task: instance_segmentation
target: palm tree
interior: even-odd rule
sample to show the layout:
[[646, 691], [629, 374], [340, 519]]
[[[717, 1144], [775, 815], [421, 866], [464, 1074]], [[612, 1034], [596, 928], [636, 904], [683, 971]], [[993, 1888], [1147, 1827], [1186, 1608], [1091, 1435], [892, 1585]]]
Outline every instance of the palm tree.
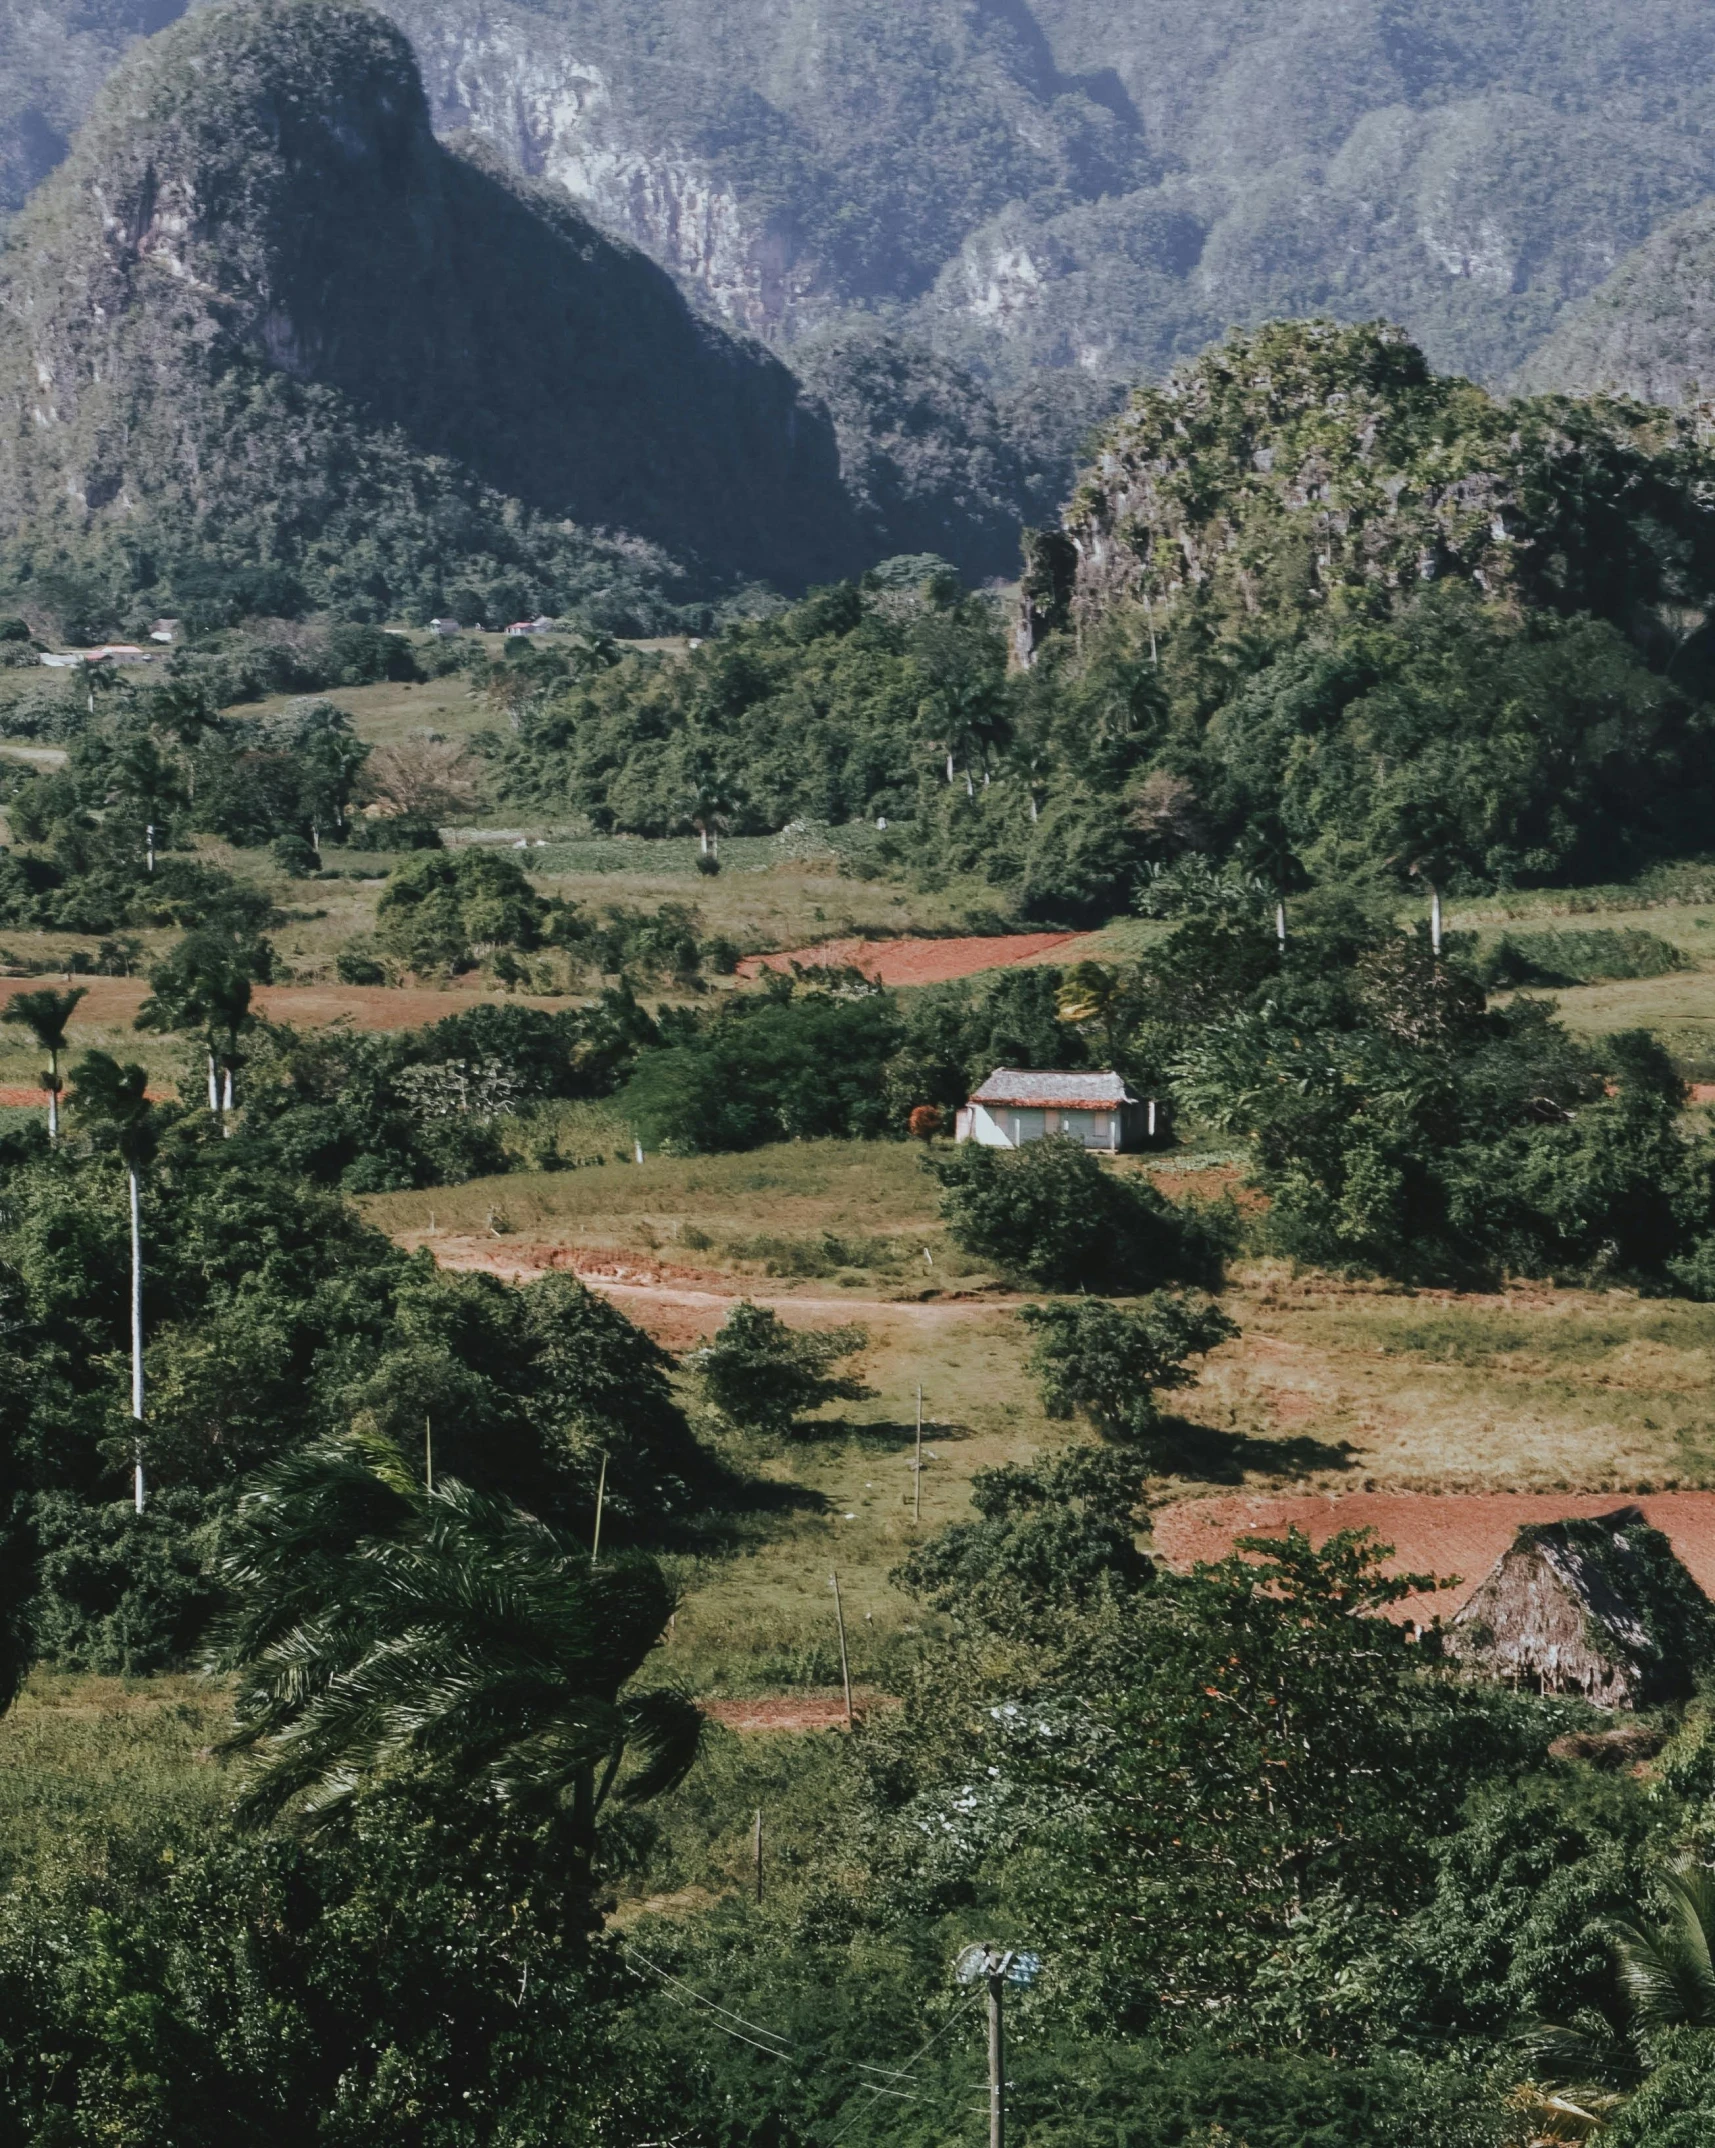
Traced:
[[1135, 978], [1117, 968], [1090, 960], [1071, 966], [1056, 993], [1057, 1019], [1080, 1030], [1092, 1027], [1101, 1030], [1107, 1066], [1116, 1067], [1141, 1012]]
[[143, 1454], [144, 1391], [140, 1177], [155, 1151], [157, 1134], [154, 1113], [147, 1097], [147, 1077], [144, 1068], [133, 1063], [122, 1065], [105, 1052], [91, 1051], [77, 1064], [74, 1102], [110, 1133], [128, 1175], [131, 1246], [132, 1413], [134, 1425], [134, 1497], [137, 1514], [145, 1510], [145, 1489]]
[[1715, 1869], [1686, 1860], [1659, 1876], [1667, 1914], [1658, 1925], [1623, 1919], [1609, 1919], [1603, 1928], [1615, 1952], [1617, 1969], [1634, 2028], [1645, 2035], [1672, 2027], [1715, 2028]]
[[297, 1451], [262, 1474], [241, 1503], [239, 1532], [222, 1568], [232, 1607], [215, 1639], [214, 1662], [240, 1674], [237, 1731], [226, 1749], [251, 1752], [258, 1764], [238, 1811], [249, 1821], [267, 1820], [294, 1804], [311, 1824], [328, 1824], [345, 1809], [364, 1780], [401, 1765], [504, 1800], [525, 1819], [555, 1827], [586, 1884], [599, 1812], [611, 1796], [635, 1805], [677, 1784], [696, 1758], [703, 1718], [687, 1696], [666, 1690], [624, 1692], [667, 1624], [673, 1593], [653, 1559], [625, 1553], [593, 1567], [587, 1543], [563, 1536], [508, 1501], [441, 1477], [429, 1488], [388, 1442], [351, 1439]]
[[1715, 1870], [1686, 1858], [1658, 1877], [1666, 1913], [1658, 1922], [1624, 1918], [1603, 1919], [1599, 1927], [1611, 1945], [1628, 2015], [1624, 2032], [1603, 2015], [1587, 2011], [1571, 2024], [1536, 2023], [1518, 2041], [1538, 2077], [1513, 2090], [1512, 2106], [1533, 2125], [1532, 2139], [1547, 2144], [1583, 2142], [1597, 2132], [1652, 2067], [1651, 2038], [1674, 2028], [1715, 2029]]
[[184, 802], [185, 793], [179, 774], [147, 731], [138, 731], [122, 739], [114, 753], [108, 803], [127, 809], [143, 829], [146, 869], [153, 874], [157, 836], [165, 832], [170, 810]]
[[691, 772], [690, 787], [680, 804], [680, 818], [700, 835], [700, 854], [718, 856], [719, 835], [729, 827], [732, 815], [739, 809], [735, 786], [719, 771], [707, 763], [696, 766]]
[[44, 1086], [48, 1096], [48, 1128], [50, 1143], [58, 1139], [59, 1055], [67, 1047], [66, 1027], [88, 988], [78, 988], [62, 992], [47, 988], [15, 995], [0, 1014], [0, 1020], [28, 1027], [50, 1062]]
[[251, 1020], [252, 979], [272, 971], [272, 950], [264, 940], [246, 944], [206, 930], [189, 934], [150, 975], [151, 993], [137, 1014], [134, 1026], [141, 1030], [201, 1030], [207, 1056], [209, 1109], [227, 1132], [226, 1115], [234, 1106], [233, 1086], [240, 1036]]

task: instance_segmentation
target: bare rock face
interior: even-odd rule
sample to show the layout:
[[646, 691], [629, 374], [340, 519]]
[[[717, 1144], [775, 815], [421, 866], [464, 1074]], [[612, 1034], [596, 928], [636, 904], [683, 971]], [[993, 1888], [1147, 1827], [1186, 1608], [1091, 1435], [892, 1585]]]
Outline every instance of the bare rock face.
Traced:
[[757, 337], [791, 336], [814, 326], [831, 308], [828, 268], [786, 210], [755, 198], [686, 144], [645, 131], [615, 88], [613, 57], [594, 56], [581, 35], [541, 14], [490, 3], [461, 11], [400, 0], [386, 11], [409, 35], [421, 69], [434, 125], [443, 136], [468, 131], [493, 147], [509, 167], [560, 186], [608, 229], [631, 240], [705, 299], [720, 318]]
[[1526, 389], [1618, 394], [1657, 404], [1692, 405], [1715, 398], [1715, 208], [1703, 203], [1669, 222], [1623, 260], [1610, 278], [1563, 318], [1552, 335], [1521, 369], [1518, 382]]
[[[383, 16], [331, 0], [268, 0], [199, 13], [152, 40], [109, 84], [72, 155], [20, 219], [0, 280], [0, 516], [11, 525], [52, 512], [123, 518], [168, 488], [205, 515], [248, 467], [279, 464], [283, 428], [315, 464], [318, 416], [459, 468], [532, 512], [647, 539], [720, 575], [759, 576], [795, 587], [851, 569], [862, 545], [840, 486], [832, 426], [778, 361], [694, 314], [661, 268], [598, 230], [559, 191], [512, 175], [487, 148], [437, 143], [411, 45]], [[249, 415], [233, 431], [236, 383]]]

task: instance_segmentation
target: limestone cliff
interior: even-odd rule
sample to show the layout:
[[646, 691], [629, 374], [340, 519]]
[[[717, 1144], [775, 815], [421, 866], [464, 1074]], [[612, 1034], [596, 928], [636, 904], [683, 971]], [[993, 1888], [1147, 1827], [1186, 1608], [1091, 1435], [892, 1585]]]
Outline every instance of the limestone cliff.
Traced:
[[1684, 404], [1715, 398], [1715, 206], [1703, 204], [1670, 221], [1626, 258], [1604, 284], [1568, 314], [1520, 372], [1520, 384], [1526, 388], [1618, 393], [1661, 404]]
[[[349, 503], [354, 465], [392, 460], [364, 482], [421, 503], [457, 471], [493, 495], [480, 514], [556, 518], [645, 539], [701, 562], [705, 582], [741, 574], [799, 586], [857, 565], [862, 543], [839, 483], [833, 427], [777, 360], [698, 317], [658, 266], [599, 231], [556, 190], [509, 173], [490, 150], [437, 143], [410, 44], [379, 14], [332, 0], [266, 0], [199, 13], [152, 40], [109, 84], [70, 158], [21, 217], [0, 268], [0, 518], [6, 527], [139, 523], [166, 511], [177, 530], [251, 527], [256, 548], [320, 545], [316, 500]], [[477, 530], [463, 541], [491, 551], [501, 538]]]
[[1429, 584], [1451, 581], [1508, 610], [1588, 611], [1613, 619], [1643, 644], [1668, 647], [1706, 621], [1715, 602], [1715, 510], [1709, 503], [1710, 460], [1700, 425], [1632, 404], [1547, 397], [1508, 404], [1457, 378], [1435, 374], [1400, 330], [1279, 323], [1228, 340], [1154, 389], [1141, 390], [1102, 437], [1052, 543], [1035, 547], [1025, 592], [1026, 645], [1052, 625], [1090, 625], [1124, 611], [1144, 635], [1196, 613], [1216, 635], [1299, 631], [1319, 613], [1339, 620], [1388, 615]]

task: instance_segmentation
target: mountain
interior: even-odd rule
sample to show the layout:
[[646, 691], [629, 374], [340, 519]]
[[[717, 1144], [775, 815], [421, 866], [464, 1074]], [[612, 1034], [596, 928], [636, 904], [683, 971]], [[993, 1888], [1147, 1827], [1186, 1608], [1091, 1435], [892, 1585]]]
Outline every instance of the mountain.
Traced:
[[312, 600], [384, 612], [440, 602], [452, 581], [512, 576], [521, 593], [586, 595], [616, 573], [668, 577], [668, 553], [687, 563], [680, 587], [707, 591], [752, 576], [790, 587], [851, 570], [867, 554], [840, 482], [833, 426], [778, 360], [695, 313], [660, 267], [599, 231], [553, 188], [507, 171], [483, 144], [437, 142], [409, 43], [379, 14], [332, 0], [264, 0], [200, 12], [140, 46], [102, 93], [68, 160], [29, 202], [0, 261], [0, 527], [28, 567], [59, 549], [108, 565], [129, 551], [137, 575], [248, 562], [296, 576]]
[[[1437, 366], [1498, 383], [1652, 231], [1715, 193], [1715, 143], [1703, 120], [1715, 87], [1715, 15], [1698, 0], [1196, 0], [487, 0], [389, 0], [417, 55], [438, 132], [479, 134], [512, 169], [559, 183], [602, 224], [640, 245], [726, 321], [783, 349], [863, 312], [1003, 381], [1045, 366], [1151, 378], [1237, 323], [1288, 313], [1400, 319]], [[176, 9], [171, 0], [0, 0], [0, 207], [47, 167], [128, 35]]]
[[791, 362], [806, 387], [829, 411], [835, 424], [842, 474], [873, 552], [879, 556], [939, 554], [970, 580], [1017, 575], [1021, 525], [1052, 520], [1069, 489], [1086, 438], [1124, 399], [1116, 386], [1087, 375], [1064, 376], [1052, 394], [1035, 385], [997, 392], [919, 339], [892, 334], [860, 319], [795, 346]]
[[1521, 368], [1519, 383], [1523, 388], [1618, 393], [1655, 403], [1679, 404], [1715, 397], [1715, 204], [1703, 204], [1671, 220], [1629, 255], [1605, 283], [1565, 316], [1548, 339]]
[[[1441, 587], [1463, 592], [1498, 618], [1589, 613], [1612, 622], [1652, 661], [1705, 671], [1709, 639], [1702, 631], [1715, 608], [1715, 513], [1711, 458], [1690, 421], [1601, 398], [1499, 400], [1462, 379], [1437, 374], [1400, 330], [1287, 322], [1234, 336], [1156, 388], [1141, 389], [1103, 435], [1054, 536], [1036, 543], [1027, 584], [1035, 630], [1075, 622], [1086, 629], [1121, 616], [1145, 642], [1173, 624], [1181, 645], [1240, 651], [1246, 643], [1389, 618]], [[1699, 643], [1693, 667], [1680, 662], [1688, 634]]]
[[[732, 324], [784, 347], [863, 310], [927, 336], [942, 353], [1010, 378], [1042, 365], [1151, 376], [1237, 322], [1290, 312], [1401, 319], [1438, 366], [1501, 380], [1654, 229], [1715, 192], [1715, 151], [1701, 118], [1715, 86], [1715, 19], [1699, 0], [1356, 0], [1336, 8], [1326, 0], [1129, 0], [667, 0], [393, 0], [387, 11], [412, 37], [439, 132], [475, 131], [515, 170], [557, 181], [606, 226], [633, 239]], [[0, 209], [16, 203], [54, 159], [128, 37], [175, 14], [175, 0], [0, 0]]]

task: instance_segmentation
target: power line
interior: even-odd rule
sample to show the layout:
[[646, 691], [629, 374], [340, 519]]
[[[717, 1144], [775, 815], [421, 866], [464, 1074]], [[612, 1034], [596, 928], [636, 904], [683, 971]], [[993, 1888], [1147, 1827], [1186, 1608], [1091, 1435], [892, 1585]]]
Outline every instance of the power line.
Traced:
[[[621, 1949], [627, 1960], [657, 1977], [670, 1989], [663, 1995], [687, 2013], [700, 2008], [716, 2018], [707, 2025], [776, 2059], [810, 2056], [796, 2052], [784, 2035], [715, 2001], [627, 1944]], [[982, 1994], [974, 1994], [955, 2010], [939, 2028], [898, 2068], [883, 2068], [867, 2062], [855, 2062], [858, 2071], [884, 2076], [886, 2081], [903, 2081], [911, 2078], [911, 2071], [961, 2020]], [[880, 2098], [908, 2101], [922, 2100], [917, 2091], [886, 2086], [882, 2080], [860, 2084], [868, 2095], [831, 2140], [828, 2148], [833, 2148]]]
[[[913, 2054], [897, 2077], [902, 2078], [957, 2024], [982, 1995], [974, 1994], [951, 2014], [946, 2023]], [[873, 2108], [874, 2102], [881, 2094], [893, 2093], [867, 2083], [870, 2100], [855, 2112], [832, 2138], [828, 2148], [834, 2148], [861, 2116]]]
[[[774, 2042], [765, 2044], [732, 2028], [723, 2031], [776, 2057], [792, 2056], [789, 2039], [764, 2025], [757, 2024], [710, 1999], [648, 1958], [627, 1945], [623, 1950], [628, 1960], [640, 1963], [664, 1982], [687, 1994], [690, 2000], [710, 2011], [755, 2032], [757, 2036], [771, 2038]], [[724, 2028], [724, 2024], [718, 2021], [713, 2025]]]

